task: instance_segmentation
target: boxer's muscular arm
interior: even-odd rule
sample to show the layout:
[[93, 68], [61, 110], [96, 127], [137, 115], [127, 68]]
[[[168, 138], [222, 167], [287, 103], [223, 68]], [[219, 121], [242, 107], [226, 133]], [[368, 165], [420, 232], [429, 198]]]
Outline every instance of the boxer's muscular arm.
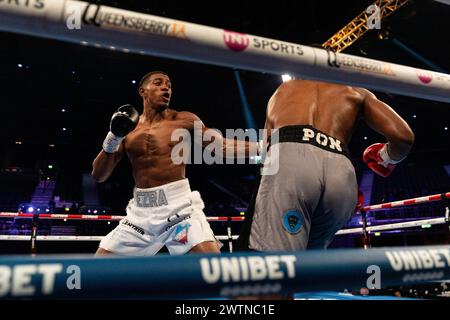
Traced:
[[118, 151], [114, 153], [107, 153], [102, 150], [97, 156], [93, 162], [93, 169], [91, 174], [95, 181], [100, 183], [106, 181], [112, 173], [114, 169], [123, 156], [124, 150], [124, 142], [122, 142], [120, 146]]
[[124, 143], [128, 134], [135, 129], [140, 118], [137, 110], [129, 103], [118, 108], [111, 118], [110, 126], [110, 130], [106, 136], [102, 146], [103, 150], [98, 154], [93, 163], [92, 177], [98, 182], [104, 182], [111, 174], [113, 170], [122, 157], [124, 152]]
[[[183, 116], [186, 120], [187, 124], [187, 129], [192, 130], [194, 127], [194, 122], [196, 122], [195, 128], [201, 128], [201, 133], [203, 135], [202, 144], [203, 147], [207, 147], [209, 145], [213, 142], [215, 142], [222, 147], [222, 155], [224, 158], [227, 157], [227, 148], [233, 147], [233, 154], [228, 155], [229, 158], [246, 157], [257, 155], [258, 149], [258, 144], [255, 142], [251, 142], [233, 139], [227, 139], [223, 137], [221, 133], [215, 130], [207, 128], [198, 116], [192, 113], [188, 112], [183, 112]], [[194, 132], [194, 134], [198, 134], [199, 132]]]
[[401, 160], [407, 156], [414, 142], [414, 134], [409, 126], [391, 107], [377, 99], [375, 95], [367, 90], [363, 90], [364, 98], [363, 109], [363, 117], [368, 126], [377, 132], [385, 136], [389, 143], [388, 153], [392, 160]]

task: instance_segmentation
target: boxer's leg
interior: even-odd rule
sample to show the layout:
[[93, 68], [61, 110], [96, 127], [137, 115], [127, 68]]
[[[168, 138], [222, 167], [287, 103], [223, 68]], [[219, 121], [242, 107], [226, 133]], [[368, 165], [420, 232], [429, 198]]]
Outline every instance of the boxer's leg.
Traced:
[[320, 202], [312, 217], [312, 221], [311, 230], [308, 248], [318, 248], [324, 249], [330, 244], [335, 234], [351, 217], [355, 210], [357, 202], [357, 182], [354, 168], [349, 159], [344, 156], [329, 153], [326, 163], [326, 171], [324, 172], [325, 188]]

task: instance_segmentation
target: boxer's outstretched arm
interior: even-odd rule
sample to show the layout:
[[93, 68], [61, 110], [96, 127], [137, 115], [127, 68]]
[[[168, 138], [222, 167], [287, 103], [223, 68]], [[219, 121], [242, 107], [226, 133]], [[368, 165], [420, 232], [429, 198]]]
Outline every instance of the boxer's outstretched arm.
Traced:
[[256, 156], [258, 153], [258, 143], [241, 140], [224, 138], [221, 133], [213, 129], [206, 127], [200, 118], [196, 115], [190, 112], [180, 112], [180, 116], [186, 121], [185, 127], [189, 130], [194, 129], [194, 135], [201, 135], [202, 137], [196, 139], [202, 141], [202, 147], [206, 147], [214, 142], [217, 146], [221, 146], [222, 156], [224, 158], [247, 158], [251, 156]]
[[370, 128], [384, 136], [388, 140], [389, 144], [388, 152], [391, 159], [396, 160], [402, 160], [407, 156], [414, 142], [414, 134], [409, 125], [389, 106], [376, 98], [374, 94], [364, 89], [365, 97], [363, 108], [363, 116], [365, 121]]
[[97, 155], [93, 162], [93, 169], [91, 174], [95, 181], [101, 183], [107, 180], [122, 157], [124, 148], [122, 142], [117, 152], [112, 153], [108, 153], [103, 150]]

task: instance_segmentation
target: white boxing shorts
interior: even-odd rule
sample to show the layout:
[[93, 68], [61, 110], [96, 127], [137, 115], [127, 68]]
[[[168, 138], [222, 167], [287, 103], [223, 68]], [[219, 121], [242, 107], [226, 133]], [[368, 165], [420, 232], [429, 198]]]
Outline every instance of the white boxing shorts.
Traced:
[[135, 188], [133, 197], [126, 208], [127, 215], [125, 219], [101, 241], [99, 247], [118, 255], [143, 256], [155, 255], [165, 245], [170, 254], [179, 255], [187, 253], [196, 245], [207, 241], [217, 241], [203, 211], [204, 205], [199, 193], [195, 191], [191, 191], [188, 180], [186, 179], [153, 188], [143, 189]]

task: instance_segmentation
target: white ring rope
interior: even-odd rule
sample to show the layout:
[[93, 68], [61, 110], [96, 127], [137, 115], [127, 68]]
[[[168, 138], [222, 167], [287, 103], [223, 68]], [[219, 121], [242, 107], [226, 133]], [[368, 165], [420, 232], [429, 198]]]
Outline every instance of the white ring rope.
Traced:
[[[37, 241], [101, 241], [105, 236], [66, 236], [50, 235], [46, 236], [42, 235], [38, 235], [36, 238]], [[0, 241], [29, 241], [32, 235], [0, 235]], [[229, 236], [214, 236], [218, 240], [229, 240]], [[236, 240], [239, 236], [235, 235], [231, 239]]]
[[322, 49], [215, 28], [111, 7], [70, 0], [41, 0], [38, 5], [25, 5], [15, 1], [0, 1], [0, 30], [71, 42], [110, 49], [209, 64], [254, 71], [278, 74], [288, 73], [296, 77], [314, 79], [363, 87], [437, 101], [450, 102], [450, 75], [341, 53], [336, 54]]

